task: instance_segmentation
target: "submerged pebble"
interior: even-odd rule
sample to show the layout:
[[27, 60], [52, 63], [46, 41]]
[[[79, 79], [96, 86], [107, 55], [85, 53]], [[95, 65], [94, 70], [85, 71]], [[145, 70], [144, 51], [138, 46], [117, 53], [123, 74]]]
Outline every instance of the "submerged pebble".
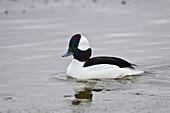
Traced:
[[71, 97], [73, 97], [73, 95], [64, 95], [64, 98]]
[[123, 4], [121, 5], [125, 5], [126, 3], [127, 2], [123, 0], [121, 3]]
[[96, 1], [98, 0], [93, 0], [94, 3], [98, 2]]
[[144, 95], [141, 93], [134, 93], [137, 95]]
[[26, 11], [27, 10], [22, 10], [22, 13], [25, 13]]
[[8, 100], [13, 100], [13, 98], [11, 97], [6, 97], [3, 99]]
[[8, 14], [8, 11], [6, 10], [3, 12], [6, 14]]

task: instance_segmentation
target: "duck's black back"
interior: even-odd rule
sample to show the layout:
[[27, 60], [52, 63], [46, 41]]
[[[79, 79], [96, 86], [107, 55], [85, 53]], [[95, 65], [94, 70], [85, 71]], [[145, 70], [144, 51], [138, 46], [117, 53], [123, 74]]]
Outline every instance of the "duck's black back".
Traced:
[[85, 63], [83, 67], [87, 67], [95, 65], [103, 64], [107, 64], [119, 66], [121, 68], [127, 67], [134, 68], [131, 66], [137, 66], [134, 64], [132, 64], [128, 62], [127, 61], [120, 58], [114, 57], [110, 57], [102, 56], [100, 57], [95, 57], [91, 58], [86, 62]]

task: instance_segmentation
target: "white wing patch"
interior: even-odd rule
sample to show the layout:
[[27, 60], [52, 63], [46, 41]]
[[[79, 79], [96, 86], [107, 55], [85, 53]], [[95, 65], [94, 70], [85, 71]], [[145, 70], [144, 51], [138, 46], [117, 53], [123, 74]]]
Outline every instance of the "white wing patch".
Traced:
[[109, 69], [114, 68], [118, 68], [118, 66], [111, 65], [105, 64], [102, 64], [98, 65], [90, 66], [88, 70], [91, 71], [96, 71]]

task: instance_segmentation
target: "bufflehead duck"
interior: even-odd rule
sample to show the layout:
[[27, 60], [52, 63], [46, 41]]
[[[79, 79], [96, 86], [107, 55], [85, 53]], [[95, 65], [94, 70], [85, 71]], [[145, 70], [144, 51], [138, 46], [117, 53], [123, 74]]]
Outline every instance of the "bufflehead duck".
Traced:
[[61, 57], [66, 57], [72, 55], [73, 55], [74, 58], [71, 63], [68, 67], [66, 71], [67, 76], [68, 76], [79, 79], [93, 79], [112, 78], [121, 78], [127, 75], [137, 75], [142, 73], [144, 72], [134, 68], [135, 64], [132, 64], [120, 58], [103, 56], [90, 58], [91, 57], [92, 49], [90, 48], [88, 40], [82, 35], [80, 34], [76, 34], [70, 39], [69, 44], [69, 46], [68, 51]]

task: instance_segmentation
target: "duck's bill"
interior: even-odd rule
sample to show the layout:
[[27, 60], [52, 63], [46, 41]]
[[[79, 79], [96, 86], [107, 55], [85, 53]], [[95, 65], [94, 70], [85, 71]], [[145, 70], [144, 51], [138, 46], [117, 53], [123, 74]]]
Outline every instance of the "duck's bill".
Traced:
[[74, 54], [73, 53], [73, 52], [69, 50], [63, 55], [62, 56], [62, 57], [66, 57]]

